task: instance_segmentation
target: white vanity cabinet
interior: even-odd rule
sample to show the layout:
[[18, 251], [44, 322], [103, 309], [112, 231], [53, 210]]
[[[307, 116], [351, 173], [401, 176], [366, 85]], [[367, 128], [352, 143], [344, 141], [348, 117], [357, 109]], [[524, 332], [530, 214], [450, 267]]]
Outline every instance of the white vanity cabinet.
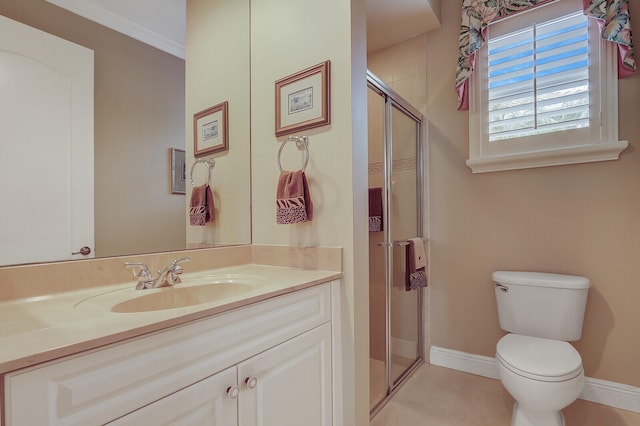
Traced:
[[331, 327], [329, 323], [292, 339], [213, 376], [203, 380], [112, 422], [110, 426], [172, 425], [191, 426], [256, 426], [260, 425], [289, 426], [323, 426], [331, 424], [331, 356], [330, 351]]
[[332, 425], [333, 406], [332, 351], [331, 294], [334, 282], [297, 291], [190, 323], [5, 375], [4, 380], [4, 426], [61, 425], [184, 425], [265, 426]]

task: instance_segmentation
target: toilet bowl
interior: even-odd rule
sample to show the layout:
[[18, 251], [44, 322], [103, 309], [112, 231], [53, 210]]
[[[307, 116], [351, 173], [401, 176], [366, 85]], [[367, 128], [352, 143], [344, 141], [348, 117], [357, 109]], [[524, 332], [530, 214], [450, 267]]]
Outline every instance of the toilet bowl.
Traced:
[[499, 377], [505, 388], [516, 401], [512, 416], [512, 426], [564, 426], [564, 419], [560, 410], [576, 400], [584, 386], [584, 375], [581, 358], [573, 346], [566, 342], [513, 334], [508, 334], [498, 342], [496, 356]]

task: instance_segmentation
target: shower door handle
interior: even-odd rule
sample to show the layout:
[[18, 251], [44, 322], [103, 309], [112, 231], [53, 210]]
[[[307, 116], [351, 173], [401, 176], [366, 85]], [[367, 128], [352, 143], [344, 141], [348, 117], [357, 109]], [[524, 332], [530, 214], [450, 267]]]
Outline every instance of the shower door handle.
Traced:
[[409, 245], [409, 241], [403, 240], [404, 241], [399, 241], [387, 242], [377, 243], [378, 246], [387, 247], [394, 247], [405, 246]]

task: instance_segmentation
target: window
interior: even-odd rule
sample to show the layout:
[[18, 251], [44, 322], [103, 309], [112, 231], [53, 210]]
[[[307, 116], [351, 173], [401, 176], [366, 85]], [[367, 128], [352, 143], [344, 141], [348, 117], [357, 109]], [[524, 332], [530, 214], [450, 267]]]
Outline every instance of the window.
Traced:
[[489, 142], [493, 141], [566, 130], [588, 127], [589, 123], [588, 22], [582, 11], [560, 18], [488, 40], [487, 62], [488, 66], [488, 130]]
[[583, 14], [581, 0], [562, 0], [523, 12], [490, 25], [487, 31], [487, 43], [478, 53], [475, 72], [471, 79], [470, 126], [470, 157], [467, 163], [474, 173], [617, 159], [628, 143], [617, 141], [617, 61], [615, 48], [601, 40], [597, 23]]

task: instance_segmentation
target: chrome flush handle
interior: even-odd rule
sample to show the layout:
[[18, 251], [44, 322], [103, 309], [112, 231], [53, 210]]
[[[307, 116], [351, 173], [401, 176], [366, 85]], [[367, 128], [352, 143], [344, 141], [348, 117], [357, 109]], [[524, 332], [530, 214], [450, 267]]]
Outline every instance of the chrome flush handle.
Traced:
[[496, 287], [497, 288], [503, 292], [505, 292], [505, 293], [509, 291], [509, 289], [508, 287], [501, 284], [496, 283], [495, 285]]

